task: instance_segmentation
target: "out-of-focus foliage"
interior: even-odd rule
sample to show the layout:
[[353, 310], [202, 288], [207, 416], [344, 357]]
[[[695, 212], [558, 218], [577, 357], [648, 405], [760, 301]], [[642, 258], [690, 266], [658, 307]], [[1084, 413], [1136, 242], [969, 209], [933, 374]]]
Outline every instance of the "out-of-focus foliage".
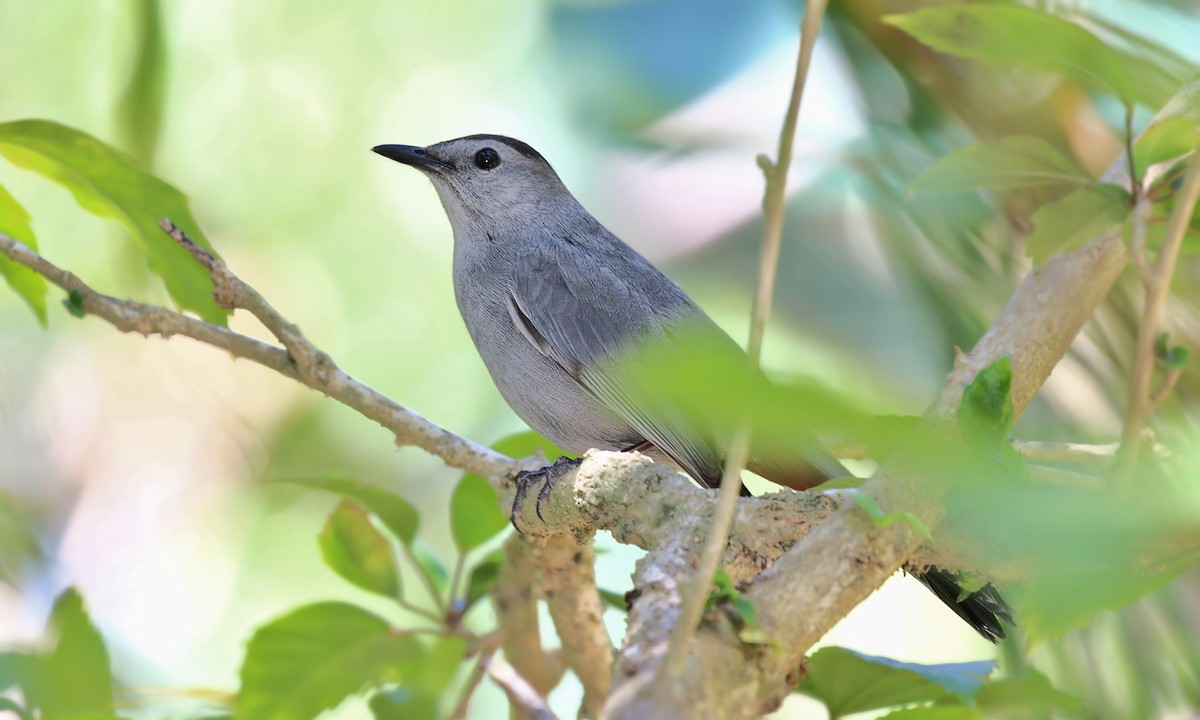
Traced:
[[33, 717], [35, 713], [44, 718], [86, 717], [113, 718], [113, 678], [109, 665], [109, 656], [103, 640], [85, 610], [83, 600], [77, 591], [69, 588], [58, 597], [50, 614], [41, 647], [28, 651], [12, 651], [0, 653], [0, 692], [12, 688], [19, 690], [24, 698], [23, 703], [9, 702], [7, 708], [23, 718]]
[[[9, 285], [31, 308], [44, 328], [47, 322], [45, 295], [47, 291], [46, 280], [31, 270], [4, 257], [0, 261], [0, 273]], [[29, 247], [36, 250], [37, 246], [33, 231], [29, 224], [29, 215], [4, 188], [0, 186], [0, 232], [20, 241]]]
[[[473, 131], [531, 132], [581, 198], [595, 197], [594, 144], [616, 145], [642, 162], [639, 173], [732, 150], [750, 167], [756, 147], [740, 146], [742, 130], [763, 108], [729, 104], [730, 125], [681, 129], [672, 122], [751, 70], [766, 47], [793, 42], [798, 6], [789, 0], [588, 2], [362, 3], [313, 16], [307, 3], [209, 7], [142, 2], [72, 9], [83, 18], [37, 47], [38, 28], [65, 10], [5, 7], [7, 73], [0, 80], [3, 120], [48, 115], [57, 120], [0, 124], [0, 153], [66, 186], [88, 211], [118, 219], [137, 243], [114, 255], [103, 250], [103, 236], [15, 173], [0, 172], [0, 207], [0, 230], [33, 247], [36, 226], [45, 252], [121, 295], [153, 294], [126, 265], [149, 263], [180, 307], [221, 322], [204, 274], [154, 227], [166, 215], [203, 240], [182, 193], [157, 178], [161, 173], [196, 198], [197, 215], [225, 253], [319, 341], [370, 381], [466, 435], [493, 437], [514, 427], [470, 352], [447, 290], [448, 234], [424, 184], [384, 186], [369, 176], [365, 149], [380, 141], [429, 142]], [[1027, 268], [1127, 222], [1132, 196], [1106, 171], [1135, 132], [1133, 170], [1138, 177], [1196, 145], [1200, 112], [1193, 95], [1172, 98], [1197, 64], [1195, 9], [1179, 3], [980, 4], [877, 1], [832, 4], [817, 68], [857, 101], [864, 130], [836, 148], [800, 146], [815, 174], [791, 199], [777, 315], [805, 328], [802, 343], [788, 326], [774, 335], [820, 383], [738, 377], [738, 357], [719, 353], [694, 366], [667, 362], [656, 391], [688, 399], [700, 419], [727, 428], [751, 414], [765, 432], [853, 436], [880, 458], [915, 441], [910, 419], [874, 415], [919, 413], [950, 363], [952, 346], [971, 347]], [[1144, 457], [1133, 499], [1108, 493], [1089, 464], [1020, 462], [1002, 436], [1108, 441], [1118, 432], [1141, 296], [1135, 277], [1124, 278], [1056, 378], [1013, 429], [1002, 367], [968, 394], [963, 421], [976, 446], [930, 464], [954, 486], [937, 543], [974, 540], [974, 562], [1007, 578], [1028, 578], [1008, 591], [1021, 608], [1022, 637], [1004, 647], [1003, 676], [986, 663], [922, 666], [831, 647], [817, 652], [802, 687], [837, 715], [920, 701], [887, 717], [940, 719], [1068, 714], [1139, 718], [1200, 704], [1200, 638], [1195, 548], [1198, 374], [1186, 351], [1200, 339], [1200, 287], [1194, 255], [1185, 257], [1173, 290], [1158, 372], [1181, 372], [1155, 427], [1172, 458]], [[255, 396], [250, 382], [230, 392], [238, 409], [224, 446], [206, 434], [179, 462], [197, 465], [233, 446], [220, 480], [308, 477], [294, 483], [341, 496], [322, 530], [316, 495], [269, 487], [286, 511], [246, 495], [202, 524], [205, 541], [237, 536], [251, 558], [234, 573], [228, 623], [204, 642], [232, 647], [251, 636], [238, 681], [227, 661], [212, 683], [237, 694], [188, 706], [197, 716], [306, 718], [360, 695], [376, 718], [445, 717], [460, 696], [469, 639], [492, 628], [485, 599], [505, 560], [494, 542], [507, 520], [482, 478], [454, 478], [411, 452], [394, 459], [389, 440], [338, 409], [294, 397], [281, 384]], [[52, 335], [27, 355], [17, 319], [0, 329], [0, 444], [38, 427], [44, 395], [67, 397], [73, 419], [16, 446], [33, 461], [0, 460], [0, 532], [0, 576], [26, 588], [63, 583], [67, 544], [97, 542], [75, 524], [105, 487], [91, 473], [113, 461], [93, 451], [77, 426], [137, 425], [102, 414], [96, 390], [119, 374], [64, 358], [80, 334], [36, 278], [0, 260], [0, 272]], [[112, 716], [115, 700], [142, 702], [113, 683], [107, 651], [73, 590], [56, 601], [44, 641], [0, 653], [0, 712]], [[756, 214], [717, 229], [718, 241], [669, 269], [716, 314], [745, 292], [761, 229]], [[128, 442], [148, 468], [116, 505], [141, 518], [164, 510], [142, 502], [176, 477], [143, 443]], [[198, 385], [188, 412], [219, 404], [228, 376], [188, 375], [171, 359], [167, 395]], [[1179, 176], [1168, 166], [1151, 187], [1147, 246], [1159, 248]], [[755, 609], [719, 582], [712, 609], [733, 610], [746, 642], [771, 645], [753, 632]], [[127, 634], [110, 645], [118, 672], [149, 681]], [[40, 491], [42, 455], [84, 487], [84, 492]], [[494, 446], [515, 457], [562, 451], [523, 433]], [[107, 580], [129, 573], [148, 591], [167, 580], [89, 558]], [[264, 567], [290, 576], [262, 603]], [[879, 523], [905, 515], [884, 512], [860, 494], [858, 503]], [[297, 534], [277, 538], [276, 516], [299, 518]], [[203, 427], [149, 416], [183, 438]], [[57, 509], [25, 516], [24, 492]], [[385, 488], [325, 472], [398, 481]], [[1200, 250], [1200, 219], [1183, 248]], [[116, 136], [128, 157], [95, 138]], [[318, 557], [334, 570], [313, 581]], [[388, 211], [397, 228], [379, 232]], [[95, 60], [112, 45], [112, 64]], [[142, 462], [110, 473], [133, 475]]]

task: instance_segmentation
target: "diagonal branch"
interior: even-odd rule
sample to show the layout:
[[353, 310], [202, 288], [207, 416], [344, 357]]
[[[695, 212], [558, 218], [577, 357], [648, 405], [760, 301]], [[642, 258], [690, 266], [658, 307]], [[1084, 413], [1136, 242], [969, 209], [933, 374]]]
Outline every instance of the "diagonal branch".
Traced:
[[84, 312], [104, 319], [119, 330], [167, 338], [180, 334], [252, 361], [298, 381], [346, 405], [392, 432], [398, 444], [417, 446], [443, 459], [449, 465], [495, 479], [506, 477], [516, 470], [516, 464], [505, 456], [444, 429], [346, 374], [325, 354], [313, 346], [294, 325], [287, 323], [261, 296], [230, 272], [220, 261], [197, 247], [208, 259], [202, 260], [212, 273], [218, 302], [229, 301], [228, 307], [248, 308], [285, 344], [286, 350], [167, 309], [109, 296], [96, 291], [73, 274], [58, 267], [17, 240], [0, 233], [0, 253], [34, 271], [75, 296]]

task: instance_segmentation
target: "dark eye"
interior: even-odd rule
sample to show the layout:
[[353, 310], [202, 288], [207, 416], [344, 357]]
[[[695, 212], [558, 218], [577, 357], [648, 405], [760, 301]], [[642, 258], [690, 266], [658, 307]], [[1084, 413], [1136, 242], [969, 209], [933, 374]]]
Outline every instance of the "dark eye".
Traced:
[[484, 170], [490, 170], [500, 165], [501, 161], [499, 153], [491, 148], [483, 148], [476, 153], [474, 157], [474, 161], [477, 167]]

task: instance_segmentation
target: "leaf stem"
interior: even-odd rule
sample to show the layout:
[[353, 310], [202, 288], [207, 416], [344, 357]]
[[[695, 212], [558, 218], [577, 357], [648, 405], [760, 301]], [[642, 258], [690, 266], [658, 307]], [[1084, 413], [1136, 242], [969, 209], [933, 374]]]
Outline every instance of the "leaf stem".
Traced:
[[[433, 581], [427, 574], [407, 543], [400, 543], [403, 552], [405, 556], [417, 572], [419, 578], [437, 607], [443, 617], [448, 613], [448, 606], [446, 600], [442, 597]], [[439, 624], [443, 622], [443, 618], [438, 618]]]

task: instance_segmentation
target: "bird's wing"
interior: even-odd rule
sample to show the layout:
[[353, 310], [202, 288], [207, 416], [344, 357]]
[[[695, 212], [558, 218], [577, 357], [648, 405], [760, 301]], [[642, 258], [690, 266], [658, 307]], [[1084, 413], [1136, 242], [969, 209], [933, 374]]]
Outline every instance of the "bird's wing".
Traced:
[[[661, 394], [649, 399], [643, 389], [637, 389], [637, 369], [621, 364], [622, 356], [637, 348], [639, 342], [666, 341], [663, 313], [681, 309], [656, 307], [661, 301], [642, 289], [639, 281], [668, 282], [646, 264], [600, 262], [597, 257], [561, 238], [525, 244], [509, 303], [509, 315], [520, 332], [540, 352], [557, 363], [583, 387], [703, 484], [715, 488], [721, 478], [721, 458], [717, 443]], [[678, 302], [688, 303], [680, 291]], [[638, 275], [649, 270], [653, 277]], [[622, 276], [623, 270], [634, 276]]]

